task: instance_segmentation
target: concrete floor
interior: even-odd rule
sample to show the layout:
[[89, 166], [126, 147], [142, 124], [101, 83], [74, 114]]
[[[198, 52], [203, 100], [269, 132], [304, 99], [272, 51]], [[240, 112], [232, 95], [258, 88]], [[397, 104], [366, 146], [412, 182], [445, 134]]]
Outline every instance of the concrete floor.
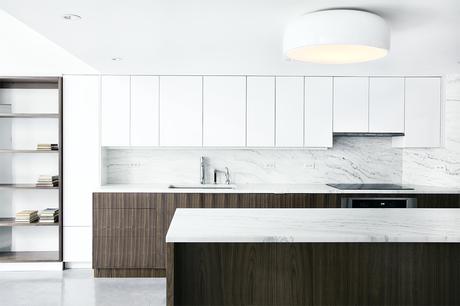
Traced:
[[59, 272], [0, 272], [0, 306], [53, 306], [57, 305], [68, 306], [90, 306], [94, 305], [101, 306], [109, 305], [114, 306], [122, 305], [137, 306], [166, 306], [166, 282], [164, 278], [103, 278], [93, 279], [92, 270], [80, 269], [72, 269]]

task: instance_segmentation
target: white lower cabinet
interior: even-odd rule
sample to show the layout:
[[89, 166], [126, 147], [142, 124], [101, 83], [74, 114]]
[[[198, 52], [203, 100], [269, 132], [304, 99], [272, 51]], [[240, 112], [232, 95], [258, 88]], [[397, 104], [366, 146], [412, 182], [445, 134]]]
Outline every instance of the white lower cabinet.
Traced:
[[441, 147], [441, 78], [417, 78], [406, 78], [405, 83], [405, 136], [393, 138], [393, 146], [396, 147], [410, 148]]
[[160, 79], [160, 146], [202, 146], [202, 77], [198, 76], [162, 76]]
[[332, 77], [305, 77], [305, 147], [333, 147], [333, 81]]
[[276, 77], [276, 147], [303, 147], [304, 137], [304, 77]]
[[203, 89], [203, 145], [210, 147], [244, 147], [246, 144], [246, 77], [234, 76], [208, 76], [204, 78]]
[[63, 231], [63, 258], [64, 262], [92, 262], [92, 227], [72, 227], [64, 226]]

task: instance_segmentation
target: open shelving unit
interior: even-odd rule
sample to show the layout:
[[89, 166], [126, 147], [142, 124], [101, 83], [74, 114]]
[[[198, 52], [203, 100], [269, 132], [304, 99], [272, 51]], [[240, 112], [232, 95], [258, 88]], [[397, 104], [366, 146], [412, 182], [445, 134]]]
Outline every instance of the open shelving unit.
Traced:
[[[10, 168], [3, 172], [10, 172], [11, 181], [7, 180], [8, 174], [0, 174], [0, 204], [4, 210], [0, 209], [0, 264], [25, 263], [61, 263], [63, 259], [63, 186], [63, 154], [62, 77], [0, 77], [0, 167], [11, 164]], [[59, 220], [55, 223], [21, 223], [15, 221], [15, 213], [20, 210], [27, 209], [41, 210], [48, 207], [54, 207], [59, 209]], [[36, 187], [37, 174], [59, 175], [59, 187]], [[40, 150], [34, 149], [38, 143], [57, 143], [60, 150]], [[41, 173], [48, 165], [51, 165], [49, 172]], [[26, 143], [30, 139], [35, 143]], [[45, 140], [40, 140], [43, 134]], [[20, 138], [15, 143], [15, 137]]]

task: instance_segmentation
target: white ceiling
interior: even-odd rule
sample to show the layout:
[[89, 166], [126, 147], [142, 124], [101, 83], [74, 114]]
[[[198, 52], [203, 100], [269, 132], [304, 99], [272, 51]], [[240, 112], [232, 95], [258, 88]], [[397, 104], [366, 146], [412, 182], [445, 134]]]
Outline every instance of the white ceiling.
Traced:
[[[460, 0], [129, 0], [0, 0], [0, 8], [4, 10], [103, 73], [150, 74], [254, 74], [359, 75], [436, 75], [460, 72]], [[392, 30], [392, 44], [390, 55], [384, 59], [369, 63], [346, 65], [324, 65], [289, 62], [282, 58], [282, 37], [284, 28], [289, 20], [307, 12], [327, 8], [356, 8], [368, 10], [379, 14], [388, 20]], [[65, 21], [61, 16], [68, 13], [81, 15], [83, 19], [73, 22]], [[112, 57], [122, 57], [122, 61], [112, 61]]]

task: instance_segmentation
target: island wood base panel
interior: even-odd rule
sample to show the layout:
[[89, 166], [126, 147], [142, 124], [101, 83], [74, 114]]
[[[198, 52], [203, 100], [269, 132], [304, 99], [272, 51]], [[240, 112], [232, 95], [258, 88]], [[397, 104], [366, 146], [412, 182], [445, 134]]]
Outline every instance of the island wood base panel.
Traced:
[[150, 269], [142, 268], [138, 269], [134, 268], [124, 269], [117, 268], [115, 269], [105, 268], [101, 269], [94, 269], [94, 277], [105, 277], [103, 278], [122, 277], [165, 277], [166, 275], [166, 269]]
[[168, 290], [168, 306], [177, 305], [340, 305], [460, 305], [460, 244], [381, 243], [189, 243], [168, 244], [167, 272]]

